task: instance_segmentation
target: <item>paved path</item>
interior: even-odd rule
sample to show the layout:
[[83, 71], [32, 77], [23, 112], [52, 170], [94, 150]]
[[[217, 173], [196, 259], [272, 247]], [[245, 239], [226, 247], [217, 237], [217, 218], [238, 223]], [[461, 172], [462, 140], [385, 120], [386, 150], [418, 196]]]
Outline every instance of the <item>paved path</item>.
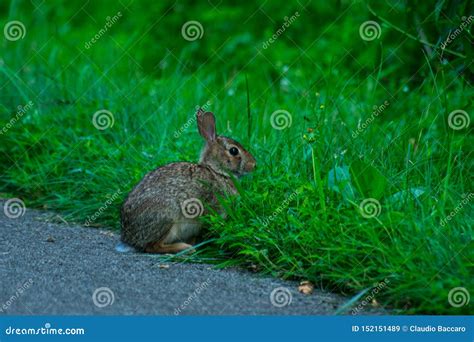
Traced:
[[[161, 256], [132, 253], [119, 253], [114, 249], [119, 241], [118, 235], [109, 231], [49, 222], [52, 214], [28, 209], [23, 216], [15, 219], [4, 216], [4, 202], [0, 202], [0, 314], [32, 314], [36, 315], [57, 314], [117, 314], [200, 315], [204, 314], [223, 315], [242, 315], [333, 314], [347, 299], [340, 296], [315, 290], [312, 295], [304, 295], [298, 292], [296, 283], [261, 276], [236, 269], [215, 269], [210, 265], [164, 262]], [[281, 307], [272, 305], [270, 298], [272, 291], [280, 287], [287, 288], [275, 299], [283, 304], [291, 295], [291, 303]]]

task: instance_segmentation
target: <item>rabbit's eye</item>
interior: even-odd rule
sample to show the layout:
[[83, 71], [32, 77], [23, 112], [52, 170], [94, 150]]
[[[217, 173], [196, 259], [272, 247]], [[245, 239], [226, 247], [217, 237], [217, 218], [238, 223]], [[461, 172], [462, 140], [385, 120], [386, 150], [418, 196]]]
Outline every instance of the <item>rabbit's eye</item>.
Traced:
[[239, 154], [239, 150], [237, 148], [233, 147], [229, 149], [230, 154], [234, 156], [238, 155]]

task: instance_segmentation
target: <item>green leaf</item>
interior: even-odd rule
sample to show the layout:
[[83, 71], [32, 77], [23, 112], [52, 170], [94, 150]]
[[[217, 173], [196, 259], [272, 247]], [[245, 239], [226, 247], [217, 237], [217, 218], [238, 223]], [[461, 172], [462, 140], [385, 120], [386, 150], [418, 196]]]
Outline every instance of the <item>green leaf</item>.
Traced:
[[361, 160], [359, 160], [352, 163], [350, 167], [350, 172], [355, 186], [357, 190], [361, 193], [363, 197], [368, 198], [373, 198], [380, 199], [382, 196], [387, 186], [387, 181], [384, 175], [377, 169], [371, 165]]
[[328, 172], [328, 187], [332, 190], [336, 192], [341, 194], [344, 199], [354, 201], [356, 194], [355, 190], [352, 184], [351, 177], [349, 172], [349, 168], [347, 165], [343, 165], [340, 167], [336, 166]]

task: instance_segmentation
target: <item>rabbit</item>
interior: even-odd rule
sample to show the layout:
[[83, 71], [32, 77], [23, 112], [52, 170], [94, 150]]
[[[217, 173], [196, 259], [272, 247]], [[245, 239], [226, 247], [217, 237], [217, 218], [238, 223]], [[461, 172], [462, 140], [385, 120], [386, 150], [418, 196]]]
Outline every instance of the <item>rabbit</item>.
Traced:
[[193, 250], [192, 246], [201, 232], [202, 224], [198, 217], [208, 213], [207, 205], [216, 210], [222, 212], [217, 199], [218, 195], [237, 195], [237, 190], [233, 182], [233, 177], [238, 178], [253, 171], [256, 166], [256, 160], [242, 145], [233, 139], [216, 134], [215, 117], [213, 113], [204, 111], [200, 108], [196, 114], [198, 130], [205, 142], [205, 146], [202, 150], [199, 163], [177, 162], [162, 166], [150, 172], [134, 187], [125, 200], [121, 208], [121, 241], [140, 251], [148, 253], [177, 253], [184, 250]]

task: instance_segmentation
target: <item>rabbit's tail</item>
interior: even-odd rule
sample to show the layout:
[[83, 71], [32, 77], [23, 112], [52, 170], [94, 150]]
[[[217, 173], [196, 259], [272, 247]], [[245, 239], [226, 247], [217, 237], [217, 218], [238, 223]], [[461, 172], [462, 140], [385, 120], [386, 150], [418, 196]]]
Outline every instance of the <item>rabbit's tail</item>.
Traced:
[[122, 241], [121, 241], [116, 245], [115, 250], [120, 253], [135, 253], [139, 251], [135, 248], [136, 247], [131, 246], [126, 243]]

